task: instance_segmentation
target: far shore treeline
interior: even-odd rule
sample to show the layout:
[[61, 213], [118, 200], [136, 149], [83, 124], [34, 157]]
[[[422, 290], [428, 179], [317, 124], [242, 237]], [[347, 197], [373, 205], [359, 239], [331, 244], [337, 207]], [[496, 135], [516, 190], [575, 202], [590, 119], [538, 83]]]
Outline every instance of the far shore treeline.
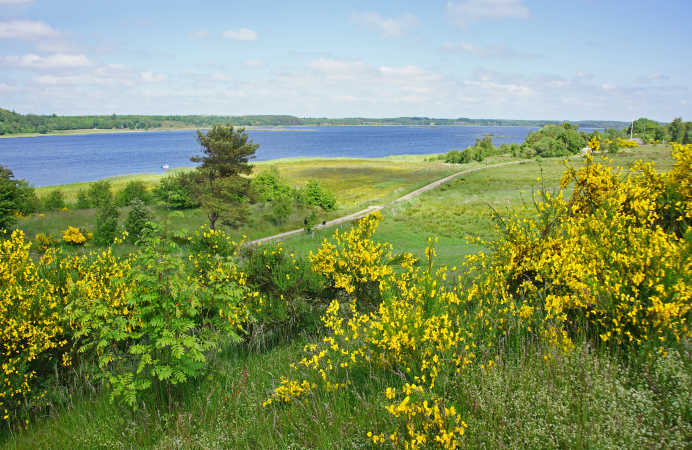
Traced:
[[[238, 116], [204, 115], [98, 115], [69, 116], [21, 114], [0, 108], [0, 135], [8, 135], [34, 133], [43, 134], [60, 131], [96, 129], [116, 129], [135, 130], [210, 127], [214, 125], [229, 124], [236, 126], [360, 126], [375, 125], [428, 126], [432, 125], [447, 126], [515, 126], [538, 127], [552, 123], [557, 124], [562, 122], [557, 120], [520, 120], [498, 119], [444, 118], [415, 117], [379, 118], [303, 118], [287, 115], [246, 115]], [[622, 129], [628, 126], [628, 122], [600, 120], [585, 120], [572, 122], [583, 128], [609, 128]]]

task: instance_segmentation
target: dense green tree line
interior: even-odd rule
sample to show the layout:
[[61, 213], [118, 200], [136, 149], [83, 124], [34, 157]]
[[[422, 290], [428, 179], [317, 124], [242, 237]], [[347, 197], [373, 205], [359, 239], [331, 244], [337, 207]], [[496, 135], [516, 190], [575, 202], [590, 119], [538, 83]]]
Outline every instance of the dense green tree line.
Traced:
[[652, 142], [656, 141], [661, 142], [675, 142], [683, 144], [688, 144], [692, 143], [692, 122], [684, 122], [681, 117], [677, 117], [672, 122], [667, 124], [661, 123], [645, 118], [641, 118], [634, 121], [624, 129], [624, 134], [629, 137], [630, 133], [635, 137], [641, 138], [644, 142]]
[[[554, 121], [488, 119], [474, 119], [466, 118], [446, 119], [422, 117], [374, 118], [302, 118], [285, 115], [253, 115], [231, 116], [191, 115], [104, 115], [70, 116], [20, 114], [0, 108], [0, 135], [7, 135], [25, 133], [47, 133], [57, 131], [91, 129], [147, 129], [192, 127], [197, 128], [228, 124], [236, 126], [333, 126], [344, 125], [348, 126], [387, 125], [423, 126], [438, 125], [493, 126], [524, 126], [539, 127], [549, 123], [559, 124]], [[608, 128], [624, 129], [626, 122], [604, 121], [582, 121], [574, 123], [583, 127]]]

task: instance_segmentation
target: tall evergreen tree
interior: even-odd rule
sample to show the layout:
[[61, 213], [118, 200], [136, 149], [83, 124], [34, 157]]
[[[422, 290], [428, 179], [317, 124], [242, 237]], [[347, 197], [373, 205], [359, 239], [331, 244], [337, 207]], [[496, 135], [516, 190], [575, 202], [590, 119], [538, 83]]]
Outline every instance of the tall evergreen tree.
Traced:
[[219, 219], [225, 225], [236, 226], [248, 220], [247, 205], [250, 198], [250, 183], [248, 178], [241, 176], [251, 174], [252, 166], [248, 161], [254, 157], [258, 145], [253, 143], [249, 138], [244, 128], [235, 128], [231, 126], [215, 125], [205, 134], [198, 130], [197, 139], [202, 148], [202, 156], [191, 157], [191, 161], [201, 163], [196, 170], [196, 182], [193, 187], [202, 207], [206, 211], [210, 224], [210, 228], [214, 229]]

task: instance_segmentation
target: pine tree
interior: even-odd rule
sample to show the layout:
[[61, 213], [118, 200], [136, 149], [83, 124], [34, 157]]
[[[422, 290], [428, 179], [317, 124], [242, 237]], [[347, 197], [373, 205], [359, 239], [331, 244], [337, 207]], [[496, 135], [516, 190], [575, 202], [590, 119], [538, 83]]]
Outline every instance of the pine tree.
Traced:
[[247, 204], [250, 199], [250, 182], [244, 175], [250, 174], [252, 170], [249, 160], [254, 157], [258, 145], [253, 143], [249, 138], [244, 128], [235, 128], [231, 126], [215, 125], [205, 134], [198, 130], [197, 135], [198, 141], [202, 147], [203, 156], [192, 157], [191, 161], [201, 163], [198, 167], [195, 174], [196, 182], [193, 187], [202, 207], [206, 211], [210, 224], [210, 229], [215, 229], [216, 222], [220, 220], [225, 225], [236, 226], [248, 220]]

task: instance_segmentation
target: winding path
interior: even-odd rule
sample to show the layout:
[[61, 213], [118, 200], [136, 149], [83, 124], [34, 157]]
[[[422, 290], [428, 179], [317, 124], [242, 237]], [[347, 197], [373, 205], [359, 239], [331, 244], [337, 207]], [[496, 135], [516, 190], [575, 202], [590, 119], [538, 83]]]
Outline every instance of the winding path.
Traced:
[[[401, 197], [391, 201], [383, 205], [374, 205], [360, 211], [328, 221], [323, 224], [316, 225], [313, 229], [317, 230], [353, 221], [366, 216], [371, 213], [382, 209], [387, 206], [400, 202], [410, 200], [423, 193], [438, 187], [443, 184], [457, 177], [478, 171], [493, 168], [529, 162], [531, 160], [521, 160], [473, 168], [461, 171], [440, 179], [413, 191]], [[246, 242], [246, 245], [255, 245], [282, 239], [303, 233], [305, 233], [305, 229], [301, 228]]]

